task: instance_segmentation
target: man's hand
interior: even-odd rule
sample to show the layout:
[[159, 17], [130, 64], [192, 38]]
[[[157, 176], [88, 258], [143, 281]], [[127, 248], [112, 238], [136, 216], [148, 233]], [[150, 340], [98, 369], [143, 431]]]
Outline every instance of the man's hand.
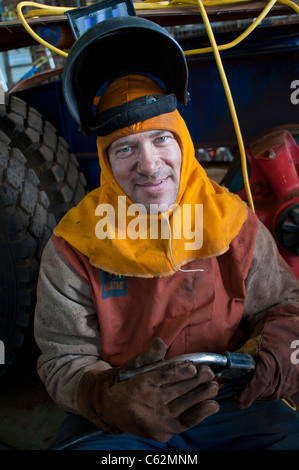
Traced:
[[[276, 400], [291, 396], [299, 390], [299, 365], [291, 362], [291, 350], [290, 346], [293, 340], [298, 337], [299, 327], [299, 309], [290, 305], [274, 307], [265, 318], [262, 327], [262, 333], [256, 338], [256, 357], [257, 363], [256, 368], [251, 380], [244, 388], [234, 399], [234, 403], [241, 409], [249, 407], [254, 401], [269, 400]], [[246, 352], [246, 349], [241, 348], [238, 352]]]
[[100, 428], [113, 433], [131, 433], [144, 438], [164, 442], [168, 440], [175, 434], [183, 432], [199, 423], [219, 410], [219, 405], [214, 399], [218, 392], [218, 384], [213, 381], [215, 375], [208, 366], [202, 366], [198, 369], [189, 361], [171, 363], [159, 369], [141, 374], [132, 378], [125, 382], [118, 382], [118, 376], [121, 371], [143, 366], [163, 360], [166, 352], [166, 346], [159, 338], [155, 338], [150, 344], [148, 350], [139, 354], [129, 361], [121, 368], [115, 368], [102, 372], [90, 371], [83, 375], [78, 388], [78, 404], [81, 414], [96, 424]]

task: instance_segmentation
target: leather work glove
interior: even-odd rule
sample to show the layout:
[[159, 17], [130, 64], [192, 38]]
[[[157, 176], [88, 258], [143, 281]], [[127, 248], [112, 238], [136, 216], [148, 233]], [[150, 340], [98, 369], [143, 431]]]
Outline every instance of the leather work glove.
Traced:
[[142, 373], [123, 382], [119, 382], [119, 373], [138, 367], [144, 366], [163, 360], [166, 353], [166, 346], [160, 338], [154, 338], [150, 343], [148, 349], [127, 362], [123, 367], [110, 369], [102, 372], [94, 371], [89, 371], [84, 374], [79, 384], [77, 398], [80, 413], [103, 430], [116, 434], [125, 433], [131, 433], [144, 438], [164, 442], [170, 439], [173, 435], [187, 430], [218, 411], [219, 407], [218, 403], [212, 399], [218, 394], [218, 384], [213, 382], [214, 374], [208, 366], [203, 366], [198, 369], [189, 361], [173, 362], [157, 370]]
[[[289, 397], [299, 390], [299, 364], [294, 364], [291, 360], [292, 349], [290, 344], [299, 337], [299, 310], [295, 307], [288, 305], [282, 306], [271, 309], [264, 319], [261, 333], [255, 339], [260, 341], [256, 345], [256, 355], [257, 365], [251, 380], [239, 394], [234, 399], [234, 403], [241, 409], [248, 408], [255, 400], [276, 400]], [[248, 352], [246, 344], [237, 352]], [[249, 343], [253, 344], [255, 340], [249, 340]]]

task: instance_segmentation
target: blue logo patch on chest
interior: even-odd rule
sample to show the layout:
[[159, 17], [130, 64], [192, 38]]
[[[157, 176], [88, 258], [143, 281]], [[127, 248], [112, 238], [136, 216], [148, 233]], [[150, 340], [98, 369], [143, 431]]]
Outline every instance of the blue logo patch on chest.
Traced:
[[127, 295], [127, 278], [124, 276], [120, 276], [116, 275], [100, 270], [100, 276], [102, 288], [102, 299], [107, 299], [113, 297], [122, 297]]

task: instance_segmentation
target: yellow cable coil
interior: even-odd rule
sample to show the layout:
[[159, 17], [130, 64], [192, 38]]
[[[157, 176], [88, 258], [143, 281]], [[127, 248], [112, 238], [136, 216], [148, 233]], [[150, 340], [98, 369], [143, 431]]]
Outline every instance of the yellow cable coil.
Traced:
[[[229, 43], [218, 46], [215, 39], [205, 8], [205, 6], [210, 6], [227, 5], [237, 3], [248, 2], [248, 0], [175, 0], [159, 2], [158, 0], [145, 0], [144, 2], [134, 4], [135, 10], [156, 9], [161, 9], [194, 5], [198, 6], [212, 47], [184, 51], [185, 56], [213, 52], [222, 82], [228, 103], [239, 147], [244, 184], [248, 202], [250, 208], [254, 211], [254, 205], [250, 188], [247, 169], [246, 153], [242, 136], [234, 104], [229, 86], [224, 69], [219, 51], [231, 48], [238, 44], [248, 36], [260, 23], [265, 18], [276, 2], [286, 5], [299, 14], [299, 6], [290, 0], [270, 0], [266, 6], [251, 25], [237, 38]], [[31, 10], [26, 14], [26, 18], [30, 18], [42, 16], [53, 16], [62, 15], [67, 11], [74, 8], [66, 7], [55, 7], [34, 2], [28, 1], [22, 1], [17, 6], [17, 13], [20, 20], [25, 29], [35, 40], [59, 55], [67, 57], [67, 53], [55, 47], [38, 36], [28, 24], [22, 11], [22, 7], [37, 7], [39, 10]]]

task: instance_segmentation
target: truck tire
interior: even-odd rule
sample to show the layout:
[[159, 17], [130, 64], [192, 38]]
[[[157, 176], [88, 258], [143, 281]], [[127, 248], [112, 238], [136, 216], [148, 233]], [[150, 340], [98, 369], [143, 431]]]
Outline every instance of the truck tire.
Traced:
[[17, 148], [11, 147], [10, 139], [0, 130], [0, 306], [0, 334], [1, 344], [4, 348], [4, 358], [0, 356], [0, 378], [4, 375], [17, 356], [22, 347], [25, 338], [32, 321], [35, 304], [35, 295], [41, 255], [44, 247], [51, 234], [56, 223], [54, 215], [49, 212], [50, 203], [45, 192], [39, 189], [39, 180], [35, 172], [26, 165], [27, 161], [23, 153]]
[[5, 374], [23, 350], [25, 339], [33, 333], [33, 316], [36, 299], [36, 288], [41, 256], [44, 248], [58, 222], [70, 208], [79, 203], [86, 193], [85, 188], [86, 181], [84, 175], [78, 171], [78, 161], [68, 150], [68, 145], [62, 137], [58, 136], [55, 128], [50, 122], [46, 121], [38, 111], [30, 107], [20, 98], [7, 94], [5, 98], [5, 103], [0, 105], [0, 339], [5, 351], [5, 360], [0, 362], [0, 378]]
[[85, 194], [85, 187], [86, 181], [83, 173], [78, 172], [78, 162], [74, 155], [68, 152], [68, 145], [62, 137], [57, 135], [56, 129], [51, 123], [44, 119], [40, 113], [35, 109], [27, 105], [27, 103], [18, 97], [6, 93], [5, 104], [0, 107], [0, 128], [11, 140], [12, 147], [20, 148], [27, 160], [27, 165], [34, 170], [40, 181], [40, 189], [45, 191], [50, 203], [50, 210], [55, 216], [57, 223], [67, 211], [81, 200]]

